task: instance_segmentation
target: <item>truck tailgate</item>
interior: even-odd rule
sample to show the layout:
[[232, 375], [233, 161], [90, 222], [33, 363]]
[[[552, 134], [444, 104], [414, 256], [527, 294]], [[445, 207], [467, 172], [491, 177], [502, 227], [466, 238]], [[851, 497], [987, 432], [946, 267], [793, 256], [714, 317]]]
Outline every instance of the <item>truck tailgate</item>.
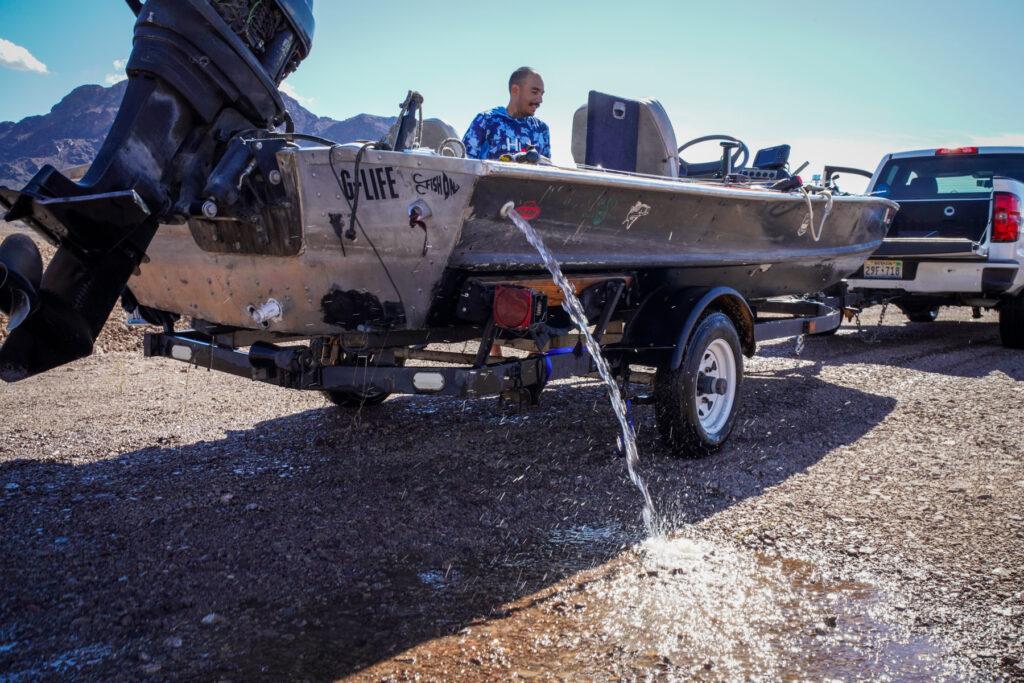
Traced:
[[925, 200], [900, 200], [900, 207], [888, 234], [888, 238], [925, 238], [955, 241], [980, 242], [984, 237], [991, 213], [990, 195], [984, 198]]

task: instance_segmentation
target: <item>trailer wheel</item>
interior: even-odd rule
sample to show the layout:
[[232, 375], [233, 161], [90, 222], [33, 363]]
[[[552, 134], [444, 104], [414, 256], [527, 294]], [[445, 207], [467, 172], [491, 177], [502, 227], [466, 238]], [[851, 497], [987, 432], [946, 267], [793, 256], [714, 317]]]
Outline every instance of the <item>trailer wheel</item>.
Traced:
[[928, 306], [907, 304], [898, 306], [908, 320], [915, 323], [928, 323], [933, 322], [937, 319], [939, 311], [938, 306]]
[[678, 369], [658, 368], [655, 384], [656, 421], [660, 432], [677, 456], [692, 458], [706, 456], [722, 446], [733, 429], [739, 403], [739, 386], [742, 380], [743, 368], [739, 336], [731, 319], [722, 312], [714, 311], [702, 319], [687, 342], [683, 361]]
[[1024, 295], [1020, 295], [1005, 303], [999, 310], [999, 326], [1001, 342], [1006, 348], [1024, 349]]
[[[362, 391], [354, 391], [340, 390], [323, 392], [328, 399], [337, 406], [343, 408], [353, 408], [374, 407], [380, 405], [390, 396], [391, 392], [369, 389]], [[365, 358], [352, 363], [345, 363], [362, 365], [368, 362]], [[396, 359], [395, 366], [404, 366], [404, 359]], [[368, 363], [373, 364], [371, 359]]]

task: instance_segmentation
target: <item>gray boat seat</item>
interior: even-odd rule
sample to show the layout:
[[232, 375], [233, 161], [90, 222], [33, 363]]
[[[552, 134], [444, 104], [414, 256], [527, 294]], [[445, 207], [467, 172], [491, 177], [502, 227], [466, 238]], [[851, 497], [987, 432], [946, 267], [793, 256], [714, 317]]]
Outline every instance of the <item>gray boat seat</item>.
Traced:
[[429, 118], [422, 121], [421, 141], [420, 144], [424, 147], [436, 150], [446, 138], [460, 138], [454, 127], [443, 120], [438, 118]]
[[633, 100], [590, 91], [587, 104], [579, 108], [573, 116], [572, 153], [575, 163], [615, 170], [672, 177], [678, 177], [679, 165], [676, 140], [672, 126], [664, 107], [656, 100], [648, 98]]

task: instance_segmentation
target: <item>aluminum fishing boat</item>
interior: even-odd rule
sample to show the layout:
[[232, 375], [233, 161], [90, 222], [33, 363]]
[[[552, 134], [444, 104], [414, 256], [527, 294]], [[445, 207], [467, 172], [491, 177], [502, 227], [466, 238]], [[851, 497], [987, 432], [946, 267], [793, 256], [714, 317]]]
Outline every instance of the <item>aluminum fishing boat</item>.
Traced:
[[[895, 206], [883, 199], [782, 192], [741, 180], [743, 170], [733, 170], [735, 182], [716, 182], [586, 167], [568, 169], [549, 165], [467, 159], [434, 150], [421, 148], [393, 151], [358, 145], [296, 147], [281, 137], [247, 139], [254, 159], [260, 159], [260, 144], [277, 149], [259, 164], [278, 185], [262, 178], [250, 180], [278, 190], [279, 199], [221, 217], [219, 204], [179, 225], [162, 225], [147, 250], [148, 259], [127, 285], [141, 305], [231, 326], [264, 328], [291, 334], [336, 334], [347, 331], [403, 331], [460, 325], [460, 293], [467, 280], [487, 276], [536, 276], [545, 271], [539, 254], [500, 213], [508, 201], [536, 228], [566, 273], [596, 277], [606, 273], [630, 273], [644, 280], [644, 288], [725, 285], [750, 299], [823, 291], [857, 269], [882, 240]], [[659, 160], [676, 151], [672, 140], [654, 152]], [[662, 110], [653, 102], [637, 102], [657, 114]]]
[[[689, 403], [732, 400], [741, 374], [737, 359], [768, 334], [762, 314], [779, 308], [772, 297], [823, 292], [857, 269], [879, 245], [898, 206], [882, 198], [834, 195], [821, 188], [808, 188], [788, 172], [788, 146], [762, 150], [748, 167], [746, 145], [728, 137], [720, 160], [698, 165], [684, 162], [665, 110], [654, 100], [632, 100], [594, 92], [573, 118], [573, 168], [556, 167], [527, 150], [510, 161], [469, 160], [449, 128], [422, 119], [423, 97], [411, 91], [390, 134], [384, 140], [340, 145], [291, 130], [277, 86], [310, 51], [313, 29], [311, 1], [148, 0], [128, 2], [138, 16], [124, 102], [98, 157], [79, 182], [47, 166], [23, 189], [0, 188], [7, 220], [22, 220], [60, 248], [44, 272], [31, 241], [11, 238], [0, 247], [0, 303], [15, 327], [0, 351], [0, 376], [12, 382], [87, 355], [116, 301], [165, 330], [147, 340], [147, 351], [289, 386], [323, 389], [339, 402], [365, 405], [393, 392], [478, 394], [525, 388], [536, 392], [551, 378], [590, 370], [577, 353], [570, 361], [551, 355], [571, 326], [539, 253], [508, 218], [522, 218], [536, 230], [571, 282], [620, 374], [637, 362], [662, 368], [667, 382], [684, 370], [697, 382]], [[481, 340], [467, 374], [423, 378], [400, 367], [408, 359], [461, 360], [423, 348], [432, 341]], [[488, 350], [500, 343], [525, 345], [536, 353], [530, 367], [491, 361]], [[716, 348], [731, 371], [685, 370], [686, 357]], [[714, 446], [731, 430], [731, 408], [726, 423], [708, 422], [700, 446]], [[718, 321], [722, 344], [692, 347], [709, 316]], [[173, 323], [183, 315], [193, 322], [192, 336], [175, 336]], [[804, 320], [770, 334], [809, 332], [815, 323]], [[308, 347], [277, 347], [277, 341], [309, 339]]]

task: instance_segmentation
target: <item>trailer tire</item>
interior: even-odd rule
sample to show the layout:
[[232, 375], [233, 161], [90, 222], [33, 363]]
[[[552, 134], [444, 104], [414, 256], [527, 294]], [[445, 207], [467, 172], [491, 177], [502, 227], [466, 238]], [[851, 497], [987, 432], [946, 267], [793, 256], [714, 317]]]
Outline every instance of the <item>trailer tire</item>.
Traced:
[[658, 369], [655, 382], [655, 398], [656, 420], [659, 431], [676, 456], [689, 458], [705, 457], [719, 449], [732, 431], [738, 410], [743, 370], [743, 364], [739, 337], [735, 325], [727, 315], [719, 311], [711, 311], [699, 322], [688, 340], [682, 363], [675, 369], [665, 366]]
[[1005, 303], [999, 310], [999, 328], [1001, 341], [1004, 347], [1015, 349], [1024, 349], [1024, 295], [1020, 295]]
[[[323, 392], [326, 397], [338, 407], [348, 409], [360, 409], [366, 407], [375, 407], [381, 404], [390, 396], [392, 392], [371, 390], [361, 391], [337, 390]], [[396, 359], [395, 366], [404, 366], [404, 359]]]
[[338, 407], [347, 409], [378, 406], [382, 403], [391, 395], [390, 392], [361, 392], [339, 391], [324, 391], [325, 396]]

